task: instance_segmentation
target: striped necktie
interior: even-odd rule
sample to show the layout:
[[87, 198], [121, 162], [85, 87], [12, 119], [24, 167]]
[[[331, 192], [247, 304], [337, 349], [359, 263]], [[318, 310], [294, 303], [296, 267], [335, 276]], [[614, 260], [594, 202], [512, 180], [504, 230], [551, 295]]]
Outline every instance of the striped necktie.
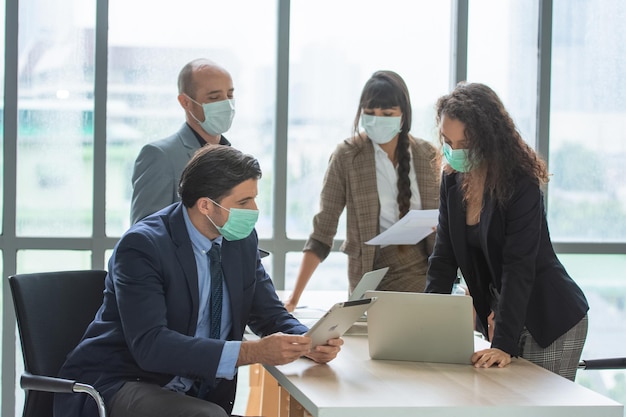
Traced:
[[223, 284], [223, 273], [221, 265], [221, 249], [219, 244], [214, 243], [208, 253], [210, 261], [211, 287], [210, 304], [210, 333], [209, 337], [213, 339], [220, 339], [220, 332], [222, 312]]

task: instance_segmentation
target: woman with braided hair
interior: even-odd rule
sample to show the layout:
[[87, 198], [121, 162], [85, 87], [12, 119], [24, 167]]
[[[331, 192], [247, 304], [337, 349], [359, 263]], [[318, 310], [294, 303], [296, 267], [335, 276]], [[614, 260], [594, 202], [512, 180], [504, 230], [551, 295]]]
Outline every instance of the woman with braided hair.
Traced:
[[384, 267], [390, 267], [378, 290], [423, 292], [429, 257], [434, 243], [434, 234], [413, 245], [370, 246], [364, 243], [384, 231], [413, 209], [437, 209], [440, 171], [436, 162], [436, 149], [432, 144], [410, 135], [412, 112], [408, 89], [403, 79], [393, 71], [378, 71], [365, 83], [354, 122], [353, 137], [339, 144], [331, 157], [324, 179], [320, 200], [320, 209], [313, 219], [313, 231], [304, 247], [304, 253], [294, 290], [285, 304], [290, 312], [297, 306], [300, 296], [316, 268], [329, 255], [336, 232], [339, 218], [345, 207], [347, 211], [347, 235], [341, 249], [348, 257], [348, 269], [349, 287], [351, 292], [365, 272]]

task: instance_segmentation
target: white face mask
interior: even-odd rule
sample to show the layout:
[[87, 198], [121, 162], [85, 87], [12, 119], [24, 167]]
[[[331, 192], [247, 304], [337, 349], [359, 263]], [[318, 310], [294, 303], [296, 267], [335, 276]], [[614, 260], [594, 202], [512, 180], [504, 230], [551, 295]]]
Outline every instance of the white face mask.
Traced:
[[222, 134], [230, 129], [235, 113], [235, 103], [234, 99], [228, 99], [216, 102], [201, 104], [187, 96], [192, 101], [197, 104], [202, 106], [205, 120], [201, 123], [190, 111], [189, 113], [201, 126], [208, 134], [215, 136]]
[[370, 139], [377, 144], [385, 144], [392, 140], [401, 130], [402, 117], [385, 117], [362, 114], [361, 117], [361, 125]]

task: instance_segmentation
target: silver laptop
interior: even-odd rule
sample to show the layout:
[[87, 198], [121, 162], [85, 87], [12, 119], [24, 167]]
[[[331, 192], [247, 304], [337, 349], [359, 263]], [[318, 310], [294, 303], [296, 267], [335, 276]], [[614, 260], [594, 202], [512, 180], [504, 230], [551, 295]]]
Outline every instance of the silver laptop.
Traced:
[[[356, 301], [362, 299], [367, 291], [375, 290], [389, 269], [389, 267], [379, 269], [365, 273], [355, 288], [350, 295], [347, 301]], [[299, 307], [292, 313], [300, 322], [309, 327], [312, 327], [327, 311], [315, 308]], [[360, 322], [366, 321], [366, 316], [362, 316], [356, 320]]]
[[348, 302], [358, 300], [364, 297], [366, 291], [375, 290], [384, 277], [388, 271], [390, 267], [385, 267], [380, 269], [368, 272], [364, 274], [350, 295]]
[[367, 291], [365, 297], [377, 297], [377, 301], [368, 311], [368, 334], [369, 354], [372, 359], [463, 364], [470, 364], [474, 348], [474, 341], [472, 300], [470, 296], [439, 294], [379, 291]]

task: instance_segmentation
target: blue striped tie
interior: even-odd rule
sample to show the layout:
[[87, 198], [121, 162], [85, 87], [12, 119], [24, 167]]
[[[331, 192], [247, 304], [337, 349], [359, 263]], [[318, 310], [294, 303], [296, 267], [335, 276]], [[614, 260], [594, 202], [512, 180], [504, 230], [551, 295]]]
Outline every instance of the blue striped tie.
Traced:
[[211, 310], [210, 335], [209, 337], [213, 339], [220, 339], [220, 333], [222, 310], [223, 284], [223, 273], [221, 265], [221, 252], [219, 244], [213, 243], [209, 252], [211, 281], [211, 293], [210, 304]]

